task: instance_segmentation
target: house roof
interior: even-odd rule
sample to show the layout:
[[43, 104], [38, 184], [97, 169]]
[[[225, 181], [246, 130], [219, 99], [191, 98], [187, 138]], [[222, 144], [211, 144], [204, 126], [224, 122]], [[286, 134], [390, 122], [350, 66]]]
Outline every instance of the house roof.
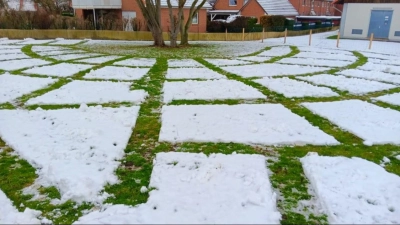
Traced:
[[334, 3], [335, 4], [354, 3], [400, 3], [400, 1], [398, 0], [335, 0]]
[[[193, 0], [186, 0], [186, 2], [184, 6], [186, 8], [190, 8], [192, 4], [195, 1]], [[211, 8], [213, 7], [208, 3], [210, 2], [206, 1], [202, 8], [212, 9]], [[164, 7], [168, 7], [167, 0], [161, 0], [161, 6]], [[178, 5], [178, 0], [171, 0], [171, 3], [173, 7], [177, 7]], [[198, 6], [202, 1], [203, 0], [198, 0], [198, 3], [197, 1], [196, 6]]]
[[290, 16], [294, 16], [298, 15], [298, 12], [288, 0], [257, 0], [258, 2], [264, 10], [268, 15], [279, 15]]

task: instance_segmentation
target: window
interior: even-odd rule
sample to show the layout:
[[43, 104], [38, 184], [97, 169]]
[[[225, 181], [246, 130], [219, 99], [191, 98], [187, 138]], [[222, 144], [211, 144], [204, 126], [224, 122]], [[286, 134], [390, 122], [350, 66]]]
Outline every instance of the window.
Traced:
[[236, 6], [237, 4], [237, 0], [229, 0], [229, 6]]
[[303, 0], [303, 5], [302, 3], [303, 6], [306, 5], [306, 0]]
[[192, 24], [198, 24], [199, 21], [198, 14], [197, 12], [193, 17], [192, 20]]

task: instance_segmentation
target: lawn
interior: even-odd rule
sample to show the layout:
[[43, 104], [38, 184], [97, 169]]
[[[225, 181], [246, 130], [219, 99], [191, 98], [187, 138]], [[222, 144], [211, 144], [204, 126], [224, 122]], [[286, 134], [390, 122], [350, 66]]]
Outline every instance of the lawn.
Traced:
[[0, 223], [53, 223], [57, 224], [86, 223], [267, 223], [295, 224], [374, 223], [399, 223], [400, 181], [400, 106], [396, 100], [400, 91], [400, 65], [396, 59], [400, 56], [395, 50], [399, 43], [375, 43], [371, 52], [366, 41], [343, 40], [338, 50], [330, 33], [314, 35], [314, 46], [308, 46], [308, 37], [293, 37], [285, 46], [282, 39], [268, 39], [263, 42], [196, 42], [190, 47], [174, 49], [150, 47], [148, 42], [84, 41], [71, 45], [59, 45], [52, 39], [48, 43], [22, 42], [10, 45], [0, 43], [0, 56], [11, 46], [29, 58], [0, 61], [0, 156], [0, 195], [0, 202], [10, 205], [4, 219], [0, 208]]

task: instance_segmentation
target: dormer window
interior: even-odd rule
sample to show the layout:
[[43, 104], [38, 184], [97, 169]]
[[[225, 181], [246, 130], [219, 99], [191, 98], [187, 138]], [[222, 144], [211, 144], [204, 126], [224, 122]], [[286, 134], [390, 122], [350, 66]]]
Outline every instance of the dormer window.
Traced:
[[237, 0], [229, 0], [229, 6], [237, 6]]

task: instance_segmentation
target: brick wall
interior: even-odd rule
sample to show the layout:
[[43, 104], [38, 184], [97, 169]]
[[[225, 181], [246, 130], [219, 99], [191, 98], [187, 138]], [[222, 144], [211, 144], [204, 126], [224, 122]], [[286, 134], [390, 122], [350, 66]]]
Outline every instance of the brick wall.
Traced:
[[249, 1], [243, 8], [240, 13], [241, 15], [250, 17], [254, 17], [258, 18], [258, 22], [259, 22], [259, 18], [264, 15], [265, 15], [265, 11], [264, 10], [259, 3], [255, 0], [249, 0]]
[[217, 10], [237, 10], [241, 9], [244, 5], [245, 4], [245, 0], [236, 0], [236, 5], [230, 5], [230, 1], [235, 1], [233, 0], [217, 0], [214, 6], [214, 9]]
[[313, 5], [315, 14], [319, 16], [329, 15], [333, 16], [338, 14], [336, 13], [335, 15], [335, 11], [333, 7], [333, 3], [331, 2], [326, 1], [322, 0], [313, 0], [315, 1], [309, 0], [290, 0], [291, 3], [295, 8], [298, 11], [299, 15], [311, 15], [312, 3]]

